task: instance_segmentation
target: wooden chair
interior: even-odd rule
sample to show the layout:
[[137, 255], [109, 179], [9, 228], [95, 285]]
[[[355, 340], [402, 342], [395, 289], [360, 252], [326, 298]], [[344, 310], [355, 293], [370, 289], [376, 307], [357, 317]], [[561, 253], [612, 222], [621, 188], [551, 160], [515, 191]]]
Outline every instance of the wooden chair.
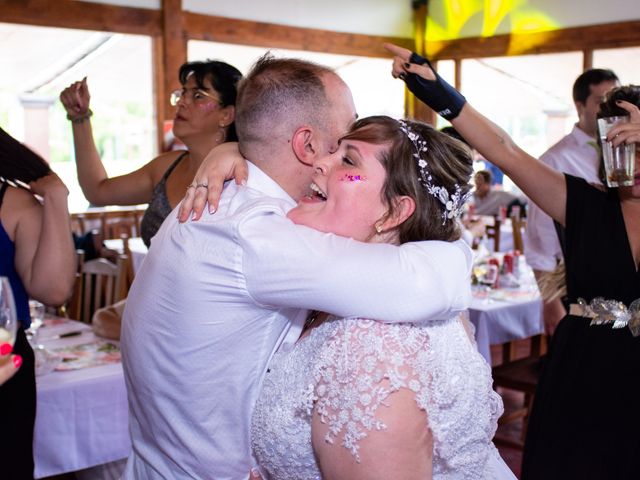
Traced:
[[530, 352], [528, 356], [513, 360], [511, 351], [507, 356], [503, 348], [503, 363], [492, 368], [492, 373], [495, 389], [499, 387], [524, 393], [523, 406], [513, 411], [504, 413], [497, 422], [501, 425], [522, 419], [522, 425], [521, 438], [517, 440], [497, 436], [493, 439], [496, 443], [519, 449], [523, 449], [528, 420], [542, 367], [546, 345], [546, 337], [541, 334], [530, 338]]
[[85, 322], [90, 323], [93, 313], [99, 308], [113, 304], [126, 297], [126, 267], [127, 259], [126, 255], [119, 255], [116, 265], [103, 258], [100, 258], [85, 262], [82, 269], [82, 311], [80, 320]]
[[524, 219], [518, 218], [514, 216], [511, 219], [513, 234], [514, 250], [518, 250], [522, 253], [524, 253], [524, 248], [523, 235], [526, 228], [527, 221]]
[[493, 225], [485, 225], [485, 229], [486, 235], [488, 239], [493, 239], [493, 248], [496, 253], [500, 250], [500, 233], [501, 221], [498, 217], [494, 217]]
[[139, 231], [137, 225], [137, 220], [134, 214], [127, 214], [126, 216], [114, 217], [105, 216], [103, 220], [103, 229], [104, 235], [103, 239], [117, 239], [125, 235], [129, 238], [138, 236]]
[[109, 208], [96, 207], [83, 212], [73, 213], [71, 215], [72, 224], [76, 233], [81, 234], [89, 230], [97, 228], [105, 239], [110, 238], [120, 238], [120, 233], [126, 233], [131, 237], [140, 236], [140, 222], [147, 207], [141, 206], [133, 206], [113, 209]]
[[85, 254], [84, 250], [78, 249], [76, 252], [76, 271], [73, 292], [71, 298], [64, 304], [58, 308], [57, 315], [64, 317], [79, 320], [81, 316], [82, 296], [82, 270], [84, 263]]
[[126, 234], [121, 234], [120, 238], [122, 242], [122, 253], [127, 257], [125, 268], [125, 291], [126, 289], [125, 297], [127, 293], [133, 281], [135, 274], [133, 266], [133, 260], [129, 244], [130, 237]]

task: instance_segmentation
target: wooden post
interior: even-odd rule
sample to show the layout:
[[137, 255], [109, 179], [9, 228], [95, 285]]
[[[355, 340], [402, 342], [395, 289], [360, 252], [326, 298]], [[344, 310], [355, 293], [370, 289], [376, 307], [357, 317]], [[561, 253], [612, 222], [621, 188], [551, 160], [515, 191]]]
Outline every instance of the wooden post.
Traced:
[[172, 120], [174, 107], [170, 105], [169, 96], [170, 92], [179, 87], [178, 76], [179, 67], [187, 61], [187, 34], [184, 28], [184, 14], [182, 10], [182, 0], [162, 0], [162, 40], [160, 45], [154, 44], [154, 55], [162, 57], [162, 69], [155, 60], [154, 64], [156, 72], [162, 70], [165, 74], [159, 74], [165, 78], [156, 80], [156, 106], [158, 110], [158, 118], [159, 138], [162, 138], [164, 122]]
[[[414, 32], [415, 42], [414, 51], [419, 54], [424, 55], [426, 52], [426, 26], [428, 11], [428, 0], [413, 0], [413, 4], [415, 31]], [[406, 116], [435, 125], [436, 115], [434, 112], [407, 90], [405, 92], [405, 110]]]
[[583, 51], [583, 71], [589, 70], [589, 69], [593, 68], [593, 49], [586, 49], [584, 50]]

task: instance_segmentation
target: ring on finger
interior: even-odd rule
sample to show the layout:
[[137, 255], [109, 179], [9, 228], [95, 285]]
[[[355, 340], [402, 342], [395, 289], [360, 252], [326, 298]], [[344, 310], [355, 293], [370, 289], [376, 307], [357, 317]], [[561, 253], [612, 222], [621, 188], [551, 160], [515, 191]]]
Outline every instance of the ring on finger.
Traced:
[[191, 188], [195, 189], [196, 187], [196, 186], [192, 184], [188, 186], [186, 190], [187, 190], [188, 193], [189, 189], [193, 189]]
[[199, 188], [208, 188], [208, 184], [206, 183], [197, 183], [195, 187], [196, 189]]

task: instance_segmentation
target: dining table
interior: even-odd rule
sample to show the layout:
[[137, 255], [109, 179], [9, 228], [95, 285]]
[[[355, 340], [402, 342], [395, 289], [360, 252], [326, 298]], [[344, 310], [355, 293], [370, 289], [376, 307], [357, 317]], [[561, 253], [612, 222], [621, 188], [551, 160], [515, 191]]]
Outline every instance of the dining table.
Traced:
[[[148, 249], [141, 237], [133, 237], [128, 239], [128, 246], [130, 251], [134, 274], [138, 271], [148, 251]], [[123, 239], [107, 239], [103, 241], [106, 248], [117, 251], [119, 253], [124, 253]]]
[[131, 446], [128, 430], [128, 411], [127, 398], [118, 342], [97, 337], [93, 332], [90, 325], [64, 318], [47, 315], [31, 341], [36, 355], [36, 373], [37, 409], [34, 437], [35, 478], [41, 478], [89, 468], [127, 458], [130, 452]]
[[491, 365], [491, 345], [498, 345], [517, 340], [528, 338], [545, 332], [542, 316], [542, 300], [532, 271], [522, 256], [518, 262], [518, 275], [513, 277], [518, 284], [507, 287], [490, 288], [480, 285], [472, 286], [473, 297], [469, 310], [469, 319], [475, 329], [475, 338], [478, 349], [489, 365]]

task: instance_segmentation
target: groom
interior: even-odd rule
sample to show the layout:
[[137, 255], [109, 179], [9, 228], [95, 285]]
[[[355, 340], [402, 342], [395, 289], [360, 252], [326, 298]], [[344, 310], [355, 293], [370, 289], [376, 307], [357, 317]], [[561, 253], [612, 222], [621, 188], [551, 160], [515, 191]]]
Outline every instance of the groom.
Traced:
[[350, 90], [332, 70], [302, 60], [261, 58], [239, 87], [236, 124], [241, 152], [251, 160], [247, 187], [227, 184], [216, 214], [205, 213], [200, 221], [180, 224], [172, 213], [160, 229], [130, 291], [123, 320], [122, 353], [130, 410], [130, 427], [133, 448], [123, 479], [246, 479], [252, 464], [249, 433], [250, 419], [267, 365], [276, 348], [289, 348], [300, 335], [309, 308], [347, 317], [355, 315], [392, 321], [418, 321], [430, 318], [447, 318], [468, 305], [470, 252], [463, 243], [425, 242], [398, 247], [386, 244], [367, 244], [293, 225], [284, 215], [309, 190], [313, 162], [336, 148], [338, 139], [356, 117]]

